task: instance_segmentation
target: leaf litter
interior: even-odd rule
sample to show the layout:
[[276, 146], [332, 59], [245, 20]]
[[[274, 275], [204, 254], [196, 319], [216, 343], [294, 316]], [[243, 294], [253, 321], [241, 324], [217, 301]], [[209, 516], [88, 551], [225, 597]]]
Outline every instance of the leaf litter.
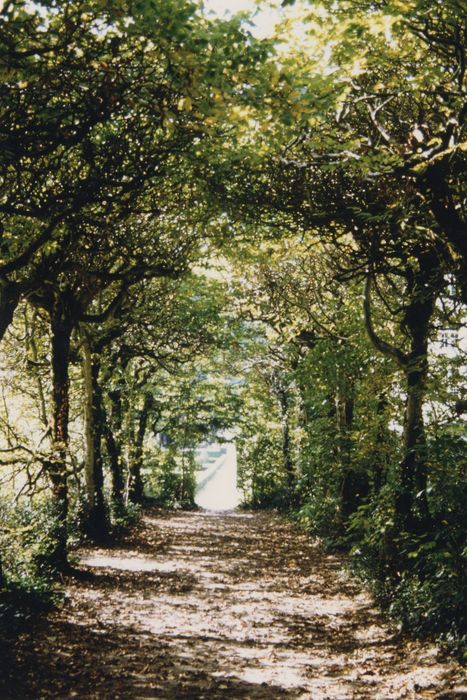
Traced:
[[287, 521], [272, 513], [212, 512], [177, 513], [149, 510], [136, 530], [116, 547], [81, 549], [78, 567], [67, 579], [64, 604], [5, 642], [1, 673], [0, 697], [4, 700], [34, 700], [78, 698], [84, 700], [197, 699], [292, 700], [396, 700], [404, 698], [467, 698], [467, 690], [461, 668], [454, 660], [443, 658], [435, 645], [406, 639], [391, 629], [358, 584], [345, 571], [345, 557], [323, 553], [308, 537]]

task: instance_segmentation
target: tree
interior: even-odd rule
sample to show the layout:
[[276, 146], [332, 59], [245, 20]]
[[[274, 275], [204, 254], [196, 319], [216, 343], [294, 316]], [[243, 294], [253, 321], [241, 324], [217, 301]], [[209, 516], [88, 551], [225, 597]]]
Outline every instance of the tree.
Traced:
[[[370, 284], [367, 288], [366, 316], [369, 335], [378, 350], [390, 353], [404, 371], [407, 388], [405, 454], [401, 462], [401, 495], [396, 497], [396, 509], [401, 526], [414, 529], [417, 518], [427, 519], [425, 452], [422, 408], [426, 384], [428, 341], [434, 325], [436, 304], [446, 289], [450, 276], [455, 275], [462, 288], [462, 253], [452, 237], [463, 209], [460, 167], [462, 156], [462, 125], [465, 98], [458, 80], [463, 73], [462, 50], [458, 45], [465, 28], [456, 2], [443, 9], [436, 2], [429, 12], [425, 3], [406, 3], [398, 13], [395, 2], [380, 5], [348, 3], [343, 8], [323, 3], [308, 13], [308, 30], [313, 52], [292, 48], [283, 63], [283, 78], [296, 86], [286, 131], [290, 135], [281, 157], [259, 166], [249, 162], [236, 180], [236, 195], [253, 217], [255, 207], [270, 213], [270, 225], [294, 226], [313, 231], [323, 244], [334, 249], [336, 280], [382, 278], [380, 286], [391, 298], [383, 299], [400, 323], [400, 332], [408, 338], [409, 350], [397, 351], [377, 335], [368, 320]], [[433, 185], [427, 186], [425, 175], [441, 159], [451, 190], [435, 200]], [[439, 209], [449, 210], [448, 199], [456, 210], [450, 231], [440, 225]], [[331, 35], [335, 40], [334, 50], [325, 51], [321, 42]], [[446, 116], [452, 125], [444, 130]], [[415, 502], [415, 492], [423, 494]], [[428, 10], [428, 20], [421, 11]]]
[[[0, 26], [7, 77], [4, 89], [5, 116], [11, 123], [5, 131], [3, 169], [5, 194], [1, 207], [7, 226], [2, 267], [3, 330], [8, 327], [19, 300], [26, 296], [36, 307], [48, 310], [51, 328], [54, 409], [53, 432], [53, 453], [48, 466], [61, 530], [56, 562], [66, 566], [66, 523], [67, 505], [66, 462], [68, 446], [69, 392], [69, 363], [72, 334], [81, 323], [103, 320], [114, 312], [132, 284], [155, 276], [176, 274], [187, 264], [183, 257], [199, 234], [185, 229], [185, 239], [174, 230], [184, 224], [173, 206], [191, 205], [191, 225], [203, 204], [202, 143], [210, 134], [218, 134], [217, 119], [232, 107], [233, 100], [247, 101], [254, 92], [246, 84], [228, 85], [219, 58], [229, 56], [229, 72], [246, 79], [252, 66], [265, 58], [267, 49], [252, 41], [242, 30], [239, 21], [211, 23], [196, 14], [196, 5], [186, 2], [162, 3], [137, 6], [131, 13], [125, 3], [116, 2], [104, 7], [79, 3], [56, 8], [10, 3], [4, 9]], [[102, 501], [89, 485], [91, 501]], [[93, 481], [103, 482], [96, 472]], [[97, 303], [97, 314], [89, 313]], [[98, 530], [104, 525], [100, 516]]]
[[[94, 3], [69, 3], [51, 10], [48, 4], [30, 6], [23, 2], [7, 3], [0, 16], [0, 54], [6, 79], [2, 85], [3, 131], [1, 170], [4, 192], [0, 208], [2, 215], [3, 262], [0, 267], [2, 282], [0, 332], [8, 326], [20, 298], [34, 292], [45, 276], [54, 278], [56, 262], [79, 242], [87, 225], [123, 220], [138, 209], [137, 200], [155, 184], [153, 195], [145, 200], [144, 213], [158, 212], [158, 184], [168, 171], [177, 172], [189, 149], [199, 177], [203, 140], [216, 132], [235, 102], [256, 99], [257, 88], [246, 83], [254, 67], [267, 56], [267, 48], [243, 32], [239, 20], [211, 23], [196, 14], [196, 4], [186, 2], [139, 4], [131, 15], [125, 2], [114, 2], [104, 6]], [[228, 75], [236, 75], [236, 82], [229, 82]]]

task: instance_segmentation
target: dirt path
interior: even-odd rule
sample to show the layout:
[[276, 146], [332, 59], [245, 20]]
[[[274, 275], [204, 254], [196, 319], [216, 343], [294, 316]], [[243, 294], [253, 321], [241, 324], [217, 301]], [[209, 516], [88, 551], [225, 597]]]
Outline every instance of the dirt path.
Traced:
[[188, 513], [169, 515], [153, 512], [146, 516], [139, 531], [118, 548], [83, 550], [78, 575], [68, 581], [66, 604], [19, 638], [10, 658], [2, 660], [11, 676], [1, 698], [9, 700], [67, 699], [136, 700], [148, 698], [183, 699], [318, 699], [463, 698], [460, 671], [453, 662], [438, 661], [435, 648], [397, 639], [388, 629], [365, 595], [344, 575], [339, 558], [323, 555], [291, 525], [272, 515]]

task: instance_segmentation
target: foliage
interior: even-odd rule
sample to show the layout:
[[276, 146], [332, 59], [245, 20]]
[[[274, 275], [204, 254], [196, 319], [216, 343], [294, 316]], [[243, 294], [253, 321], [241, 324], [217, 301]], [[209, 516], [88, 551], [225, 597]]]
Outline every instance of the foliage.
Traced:
[[163, 453], [147, 461], [147, 474], [146, 482], [149, 496], [160, 506], [171, 508], [193, 509], [195, 505], [195, 465], [192, 451], [178, 456], [174, 449], [169, 448], [165, 454]]
[[1, 546], [2, 586], [0, 590], [0, 618], [3, 625], [22, 620], [44, 609], [57, 599], [57, 591], [53, 583], [56, 576], [54, 568], [55, 540], [55, 531], [56, 524], [53, 512], [53, 505], [50, 501], [43, 500], [33, 504], [20, 503], [13, 508], [5, 498], [0, 504], [2, 525]]
[[281, 456], [280, 443], [281, 439], [280, 432], [270, 426], [266, 433], [239, 440], [239, 459], [240, 463], [239, 486], [243, 490], [245, 506], [253, 508], [274, 508], [283, 509], [287, 503], [284, 489], [285, 478]]

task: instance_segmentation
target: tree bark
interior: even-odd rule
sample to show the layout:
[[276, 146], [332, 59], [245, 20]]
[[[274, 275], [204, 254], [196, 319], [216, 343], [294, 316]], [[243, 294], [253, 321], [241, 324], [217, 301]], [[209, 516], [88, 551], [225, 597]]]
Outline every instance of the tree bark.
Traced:
[[430, 165], [418, 179], [418, 183], [422, 191], [428, 198], [432, 212], [439, 227], [446, 240], [456, 252], [455, 265], [455, 274], [459, 284], [462, 301], [467, 304], [467, 245], [466, 224], [461, 215], [461, 208], [456, 206], [455, 198], [448, 183], [447, 163], [444, 159]]
[[143, 452], [144, 440], [149, 416], [149, 412], [152, 404], [152, 398], [150, 394], [145, 394], [143, 406], [137, 413], [136, 420], [136, 428], [129, 452], [129, 484], [128, 497], [131, 502], [137, 504], [142, 502], [144, 490], [141, 474], [141, 470], [143, 465]]
[[404, 528], [410, 531], [417, 529], [416, 523], [425, 524], [430, 519], [426, 492], [427, 480], [427, 449], [423, 410], [428, 372], [428, 356], [429, 326], [435, 303], [435, 295], [419, 289], [406, 313], [406, 326], [411, 338], [411, 349], [405, 370], [407, 393], [404, 421], [403, 444], [404, 455], [400, 467], [400, 486], [396, 493], [395, 506], [396, 518]]
[[376, 440], [376, 449], [375, 458], [373, 462], [372, 479], [372, 489], [375, 494], [379, 493], [385, 481], [386, 475], [386, 465], [383, 456], [384, 447], [387, 443], [388, 433], [388, 427], [385, 415], [388, 401], [384, 392], [379, 395], [376, 410], [377, 421]]
[[407, 299], [402, 326], [410, 340], [410, 350], [405, 354], [378, 338], [372, 325], [370, 307], [370, 282], [368, 278], [365, 296], [365, 320], [369, 336], [376, 348], [397, 360], [405, 375], [407, 394], [404, 418], [403, 441], [403, 454], [399, 471], [399, 484], [395, 494], [394, 506], [396, 529], [416, 532], [427, 529], [430, 518], [426, 491], [427, 481], [427, 449], [423, 411], [428, 371], [428, 350], [430, 325], [439, 291], [443, 282], [436, 251], [421, 252], [418, 257], [418, 268], [414, 270], [407, 269]]
[[362, 496], [366, 494], [366, 488], [360, 475], [353, 470], [351, 464], [351, 455], [352, 445], [351, 434], [354, 415], [354, 400], [352, 396], [344, 394], [341, 389], [338, 389], [336, 401], [337, 435], [337, 450], [341, 473], [341, 483], [340, 506], [341, 517], [344, 523], [348, 520], [349, 516], [357, 509], [361, 502]]
[[108, 395], [111, 407], [109, 416], [104, 407], [103, 422], [103, 427], [112, 481], [112, 494], [111, 492], [112, 505], [116, 515], [122, 515], [124, 511], [124, 494], [123, 461], [121, 441], [115, 438], [115, 434], [120, 435], [122, 428], [122, 409], [119, 391], [109, 391]]
[[19, 303], [21, 295], [21, 290], [19, 284], [2, 280], [0, 283], [0, 340], [5, 336], [6, 331], [12, 322], [15, 311]]
[[290, 427], [290, 398], [286, 387], [281, 386], [277, 389], [281, 413], [282, 435], [282, 449], [283, 461], [286, 478], [287, 490], [290, 498], [295, 487], [296, 477], [292, 454], [292, 447]]
[[57, 569], [63, 571], [68, 568], [67, 541], [68, 494], [67, 481], [67, 465], [69, 410], [69, 376], [70, 346], [73, 323], [67, 311], [58, 302], [51, 312], [52, 354], [53, 414], [53, 428], [52, 432], [53, 446], [53, 451], [48, 470], [52, 485], [54, 512], [56, 519], [56, 545], [53, 563]]
[[93, 357], [91, 344], [87, 334], [83, 333], [82, 338], [84, 383], [85, 387], [85, 427], [86, 441], [85, 474], [86, 488], [88, 504], [86, 528], [88, 535], [96, 540], [105, 539], [109, 533], [109, 524], [104, 495], [104, 481], [102, 451], [103, 419], [102, 394], [99, 382], [99, 364]]

